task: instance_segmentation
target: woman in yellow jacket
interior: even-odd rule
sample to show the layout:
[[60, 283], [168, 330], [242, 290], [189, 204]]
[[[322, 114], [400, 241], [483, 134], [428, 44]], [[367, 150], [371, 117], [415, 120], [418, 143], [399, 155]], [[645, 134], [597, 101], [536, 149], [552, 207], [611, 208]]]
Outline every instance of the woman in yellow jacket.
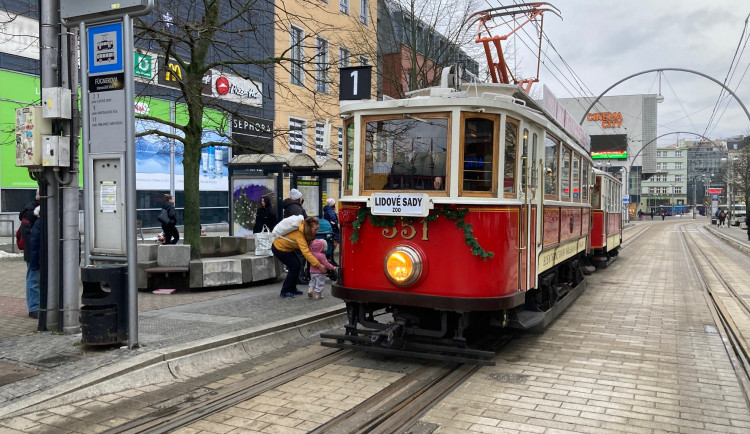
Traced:
[[319, 223], [317, 217], [309, 217], [300, 223], [298, 229], [287, 234], [282, 238], [276, 238], [273, 243], [272, 248], [272, 254], [287, 266], [287, 275], [282, 285], [280, 297], [291, 298], [304, 293], [296, 288], [302, 265], [295, 254], [295, 250], [300, 250], [302, 254], [313, 267], [316, 267], [323, 272], [327, 271], [325, 266], [318, 261], [312, 254], [309, 249], [308, 244], [314, 240], [319, 227]]

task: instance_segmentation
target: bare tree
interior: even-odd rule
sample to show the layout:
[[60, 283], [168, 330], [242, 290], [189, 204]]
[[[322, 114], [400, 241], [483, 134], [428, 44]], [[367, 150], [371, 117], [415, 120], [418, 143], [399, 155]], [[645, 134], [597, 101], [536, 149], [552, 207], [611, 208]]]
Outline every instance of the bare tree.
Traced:
[[377, 57], [382, 90], [384, 94], [394, 97], [401, 97], [408, 91], [438, 84], [440, 80], [440, 73], [443, 67], [459, 62], [473, 63], [470, 69], [477, 69], [476, 64], [461, 47], [474, 47], [472, 31], [464, 26], [465, 22], [478, 8], [473, 0], [457, 2], [453, 0], [377, 0], [380, 18], [377, 46], [373, 52]]
[[[193, 257], [200, 257], [199, 174], [202, 148], [217, 144], [202, 141], [206, 108], [216, 109], [228, 115], [241, 116], [248, 108], [205, 93], [204, 88], [206, 77], [214, 71], [220, 71], [257, 84], [264, 100], [271, 100], [283, 90], [285, 98], [297, 98], [296, 104], [306, 104], [308, 112], [317, 113], [324, 109], [315, 93], [315, 68], [303, 67], [316, 63], [315, 49], [316, 37], [334, 29], [324, 21], [313, 18], [324, 13], [321, 2], [314, 0], [296, 0], [296, 6], [304, 3], [304, 8], [317, 14], [307, 13], [303, 16], [285, 7], [285, 3], [266, 0], [202, 0], [197, 2], [186, 0], [161, 0], [153, 13], [135, 21], [136, 46], [157, 51], [179, 66], [180, 76], [174, 77], [179, 86], [175, 99], [187, 106], [187, 122], [169, 122], [154, 116], [142, 115], [143, 119], [167, 125], [180, 133], [172, 134], [158, 128], [138, 133], [142, 135], [154, 134], [181, 142], [184, 146], [184, 243], [190, 244]], [[274, 47], [273, 40], [275, 35], [289, 34], [293, 21], [304, 22], [311, 29], [295, 44]], [[274, 70], [278, 67], [290, 74], [294, 71], [308, 76], [307, 84], [289, 89], [289, 82], [274, 76]], [[257, 78], [262, 77], [275, 77], [273, 86], [262, 87]], [[229, 140], [231, 146], [241, 146], [227, 135], [220, 124], [217, 131]], [[251, 152], [263, 152], [263, 148], [245, 147]], [[284, 130], [276, 129], [275, 134], [286, 134]], [[294, 51], [303, 45], [309, 49]], [[305, 53], [305, 58], [297, 57], [297, 53]], [[276, 104], [291, 102], [277, 100]], [[154, 87], [147, 92], [154, 95]]]

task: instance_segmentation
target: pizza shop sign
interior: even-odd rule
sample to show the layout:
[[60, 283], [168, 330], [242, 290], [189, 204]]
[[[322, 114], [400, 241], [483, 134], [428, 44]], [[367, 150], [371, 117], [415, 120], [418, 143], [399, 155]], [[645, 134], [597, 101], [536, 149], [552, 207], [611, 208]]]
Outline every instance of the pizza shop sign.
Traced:
[[238, 76], [212, 70], [210, 74], [211, 96], [224, 100], [251, 106], [262, 107], [263, 98], [261, 90], [258, 83], [248, 79], [244, 79]]

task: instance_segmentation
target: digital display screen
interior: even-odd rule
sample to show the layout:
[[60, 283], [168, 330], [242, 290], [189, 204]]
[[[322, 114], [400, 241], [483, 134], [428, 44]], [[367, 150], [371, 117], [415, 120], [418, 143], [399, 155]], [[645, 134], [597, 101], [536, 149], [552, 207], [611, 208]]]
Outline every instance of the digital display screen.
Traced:
[[593, 159], [627, 159], [627, 135], [623, 134], [618, 134], [614, 135], [591, 135], [591, 155]]

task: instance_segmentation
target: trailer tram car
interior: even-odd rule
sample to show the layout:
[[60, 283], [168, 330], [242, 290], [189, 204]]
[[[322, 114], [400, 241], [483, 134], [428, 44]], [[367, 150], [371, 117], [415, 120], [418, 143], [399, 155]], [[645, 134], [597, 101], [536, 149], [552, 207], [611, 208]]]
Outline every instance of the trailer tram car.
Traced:
[[[343, 188], [340, 200], [341, 244], [341, 272], [331, 294], [347, 302], [348, 318], [345, 335], [323, 335], [334, 340], [322, 344], [334, 347], [353, 347], [376, 352], [403, 351], [408, 348], [466, 349], [473, 331], [484, 333], [493, 326], [540, 331], [582, 291], [586, 284], [580, 268], [588, 256], [591, 215], [591, 188], [595, 181], [589, 138], [546, 90], [544, 104], [533, 100], [519, 83], [460, 83], [458, 69], [444, 69], [441, 86], [414, 91], [405, 98], [379, 101], [343, 101], [340, 109], [344, 122]], [[408, 347], [417, 339], [418, 346]]]
[[608, 173], [594, 169], [595, 182], [592, 188], [591, 197], [591, 209], [592, 220], [590, 242], [590, 262], [598, 268], [604, 268], [617, 258], [622, 240], [622, 214], [620, 198], [622, 194], [622, 183], [616, 178]]

